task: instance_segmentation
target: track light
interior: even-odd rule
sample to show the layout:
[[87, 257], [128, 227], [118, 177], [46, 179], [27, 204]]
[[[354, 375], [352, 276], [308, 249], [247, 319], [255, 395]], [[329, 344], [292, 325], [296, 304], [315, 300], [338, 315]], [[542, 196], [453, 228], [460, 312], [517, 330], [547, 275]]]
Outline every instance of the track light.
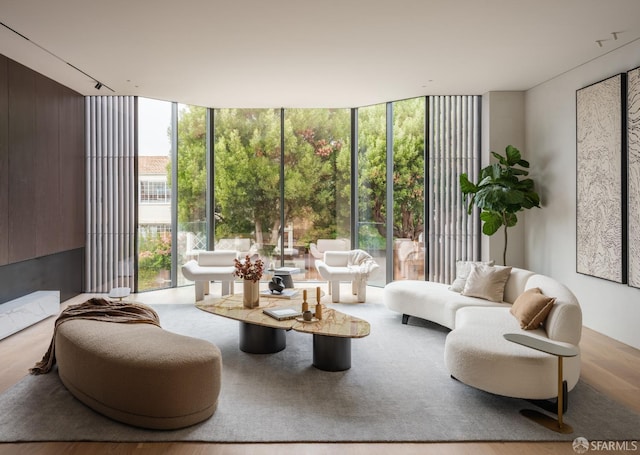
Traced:
[[99, 82], [97, 82], [94, 87], [96, 88], [94, 89], [100, 90], [102, 88], [103, 84]]

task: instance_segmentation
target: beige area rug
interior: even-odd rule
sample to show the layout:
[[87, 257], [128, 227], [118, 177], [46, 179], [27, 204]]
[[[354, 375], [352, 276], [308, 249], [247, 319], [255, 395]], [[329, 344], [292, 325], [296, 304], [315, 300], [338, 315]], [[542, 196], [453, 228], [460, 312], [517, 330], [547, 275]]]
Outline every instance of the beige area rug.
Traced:
[[410, 325], [402, 325], [400, 316], [380, 304], [336, 305], [339, 310], [368, 320], [371, 324], [371, 336], [352, 342], [352, 369], [335, 373], [317, 370], [312, 365], [312, 337], [306, 334], [287, 332], [287, 349], [275, 354], [254, 356], [238, 350], [238, 323], [200, 311], [191, 305], [154, 305], [165, 329], [208, 340], [220, 347], [223, 355], [223, 385], [218, 409], [212, 418], [198, 425], [175, 431], [156, 431], [140, 429], [115, 422], [96, 413], [75, 399], [61, 384], [56, 373], [27, 377], [0, 396], [0, 441], [206, 441], [213, 442], [422, 441], [570, 441], [579, 436], [592, 440], [635, 440], [639, 438], [640, 416], [614, 402], [581, 381], [571, 394], [569, 408], [564, 420], [576, 429], [573, 435], [560, 435], [536, 425], [519, 414], [520, 409], [534, 407], [525, 401], [497, 396], [476, 390], [452, 379], [443, 364], [443, 347], [447, 329], [412, 317]]

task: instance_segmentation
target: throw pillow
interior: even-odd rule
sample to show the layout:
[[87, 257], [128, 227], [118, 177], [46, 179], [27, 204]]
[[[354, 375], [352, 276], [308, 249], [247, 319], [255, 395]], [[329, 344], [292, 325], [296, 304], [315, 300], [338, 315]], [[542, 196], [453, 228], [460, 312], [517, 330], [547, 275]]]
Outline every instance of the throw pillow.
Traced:
[[471, 269], [463, 290], [462, 295], [480, 298], [496, 302], [503, 302], [504, 288], [511, 272], [512, 267], [494, 266], [472, 264]]
[[553, 297], [549, 297], [543, 294], [539, 288], [532, 288], [522, 293], [514, 302], [510, 310], [511, 314], [513, 314], [519, 322], [522, 329], [527, 330], [531, 330], [540, 327], [548, 316], [556, 299]]
[[484, 262], [474, 261], [467, 261], [457, 260], [456, 263], [456, 277], [449, 288], [449, 290], [459, 293], [463, 291], [465, 284], [471, 268], [471, 264], [482, 264], [490, 266], [495, 265], [493, 260]]

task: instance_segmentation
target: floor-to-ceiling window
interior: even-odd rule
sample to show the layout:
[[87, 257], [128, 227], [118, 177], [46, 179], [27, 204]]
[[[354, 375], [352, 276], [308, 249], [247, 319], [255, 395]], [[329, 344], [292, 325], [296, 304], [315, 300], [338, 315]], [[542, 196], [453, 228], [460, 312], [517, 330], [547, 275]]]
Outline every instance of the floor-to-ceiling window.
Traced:
[[425, 97], [393, 102], [393, 196], [393, 280], [425, 278], [424, 214], [425, 194], [424, 180], [425, 168]]
[[280, 110], [270, 109], [215, 109], [214, 114], [214, 191], [213, 198], [215, 233], [215, 249], [234, 249], [242, 256], [249, 254], [260, 254], [269, 265], [275, 261], [275, 250], [278, 244], [280, 225], [280, 205], [281, 129]]
[[[207, 132], [206, 123], [207, 113], [204, 107], [179, 104], [178, 109], [177, 142], [177, 165], [176, 172], [171, 174], [177, 177], [177, 249], [177, 267], [191, 259], [197, 258], [198, 251], [207, 250], [207, 226], [206, 201], [207, 175], [206, 156]], [[182, 273], [177, 273], [177, 284], [181, 285], [187, 283]]]
[[138, 275], [137, 273], [139, 291], [168, 287], [172, 286], [171, 279], [172, 260], [171, 247], [171, 225], [172, 221], [171, 198], [171, 183], [168, 177], [170, 168], [172, 128], [171, 113], [172, 103], [143, 98], [138, 98]]
[[358, 141], [357, 166], [358, 170], [357, 233], [357, 247], [366, 251], [373, 256], [380, 268], [369, 280], [369, 284], [380, 285], [386, 284], [387, 224], [386, 220], [387, 214], [386, 200], [387, 194], [387, 144], [386, 121], [386, 104], [379, 104], [358, 109]]
[[[240, 256], [259, 254], [269, 266], [288, 266], [300, 269], [295, 280], [318, 279], [308, 245], [320, 239], [342, 239], [370, 253], [381, 267], [368, 283], [381, 286], [391, 279], [427, 279], [444, 282], [451, 281], [456, 259], [475, 259], [479, 256], [477, 215], [467, 216], [457, 184], [460, 172], [474, 173], [479, 163], [479, 97], [420, 97], [356, 109], [212, 109], [144, 99], [139, 100], [139, 290], [186, 284], [179, 267], [203, 249], [234, 249]], [[350, 142], [356, 140], [355, 152]], [[351, 175], [356, 179], [352, 189]]]
[[345, 239], [345, 244], [350, 245], [350, 219], [351, 214], [350, 193], [351, 189], [350, 182], [351, 159], [350, 154], [350, 109], [285, 109], [284, 114], [284, 220], [283, 239], [279, 240], [276, 249], [276, 260], [286, 266], [298, 268], [301, 272], [297, 279], [318, 279], [314, 263], [316, 258], [309, 252], [309, 245], [320, 239]]

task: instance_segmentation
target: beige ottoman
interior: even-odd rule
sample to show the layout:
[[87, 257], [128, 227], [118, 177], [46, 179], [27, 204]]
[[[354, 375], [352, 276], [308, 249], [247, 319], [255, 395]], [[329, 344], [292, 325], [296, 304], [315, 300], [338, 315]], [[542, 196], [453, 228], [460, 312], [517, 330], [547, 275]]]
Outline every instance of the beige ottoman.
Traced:
[[141, 323], [130, 324], [77, 319], [64, 322], [56, 329], [55, 348], [59, 375], [63, 383], [75, 397], [96, 411], [118, 421], [141, 427], [155, 429], [174, 429], [188, 426], [209, 418], [215, 411], [221, 386], [222, 361], [219, 349], [207, 341], [175, 334], [151, 324]]

